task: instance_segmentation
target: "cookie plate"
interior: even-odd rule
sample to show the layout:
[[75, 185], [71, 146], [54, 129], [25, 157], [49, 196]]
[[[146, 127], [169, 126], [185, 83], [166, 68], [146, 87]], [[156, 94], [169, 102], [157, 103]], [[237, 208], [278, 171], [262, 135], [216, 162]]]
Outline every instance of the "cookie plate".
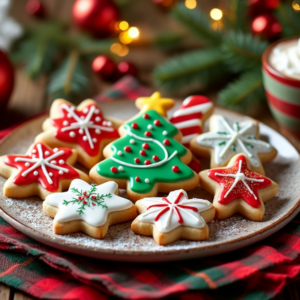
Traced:
[[[107, 260], [141, 262], [153, 262], [178, 260], [215, 255], [241, 248], [259, 241], [279, 230], [290, 221], [300, 211], [300, 189], [299, 185], [300, 171], [300, 161], [299, 154], [291, 144], [277, 132], [263, 124], [260, 124], [261, 138], [269, 141], [278, 151], [278, 155], [274, 161], [264, 165], [267, 177], [269, 177], [279, 184], [279, 191], [276, 197], [265, 204], [266, 210], [262, 223], [248, 220], [241, 216], [236, 215], [228, 219], [219, 221], [215, 220], [209, 223], [210, 236], [208, 240], [199, 242], [181, 240], [166, 246], [158, 246], [151, 237], [147, 237], [136, 235], [130, 229], [131, 222], [122, 223], [111, 226], [105, 239], [97, 240], [81, 233], [77, 233], [60, 236], [53, 233], [52, 228], [52, 218], [45, 215], [42, 210], [42, 201], [36, 197], [32, 197], [20, 200], [8, 198], [2, 195], [2, 190], [6, 179], [0, 176], [0, 215], [9, 223], [20, 231], [38, 241], [56, 248], [81, 255]], [[0, 154], [20, 154], [25, 153], [28, 147], [33, 141], [35, 137], [41, 130], [41, 125], [46, 116], [44, 115], [30, 121], [15, 130], [0, 143]], [[137, 112], [133, 102], [122, 101], [102, 105], [103, 112], [107, 115], [125, 120], [133, 116]], [[212, 196], [199, 187], [189, 193], [189, 198], [194, 197], [212, 200]], [[249, 119], [248, 117], [240, 115], [221, 109], [215, 109], [215, 112], [234, 119], [241, 120]], [[209, 168], [209, 159], [201, 160], [203, 168]], [[125, 190], [120, 190], [120, 196], [127, 197]], [[176, 109], [181, 103], [177, 103]]]

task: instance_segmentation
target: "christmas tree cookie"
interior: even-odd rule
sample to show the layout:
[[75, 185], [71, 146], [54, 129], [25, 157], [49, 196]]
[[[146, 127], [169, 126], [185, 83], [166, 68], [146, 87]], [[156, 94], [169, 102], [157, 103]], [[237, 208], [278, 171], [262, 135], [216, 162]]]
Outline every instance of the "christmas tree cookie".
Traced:
[[235, 122], [228, 120], [222, 116], [218, 115], [213, 115], [210, 120], [210, 132], [202, 134], [192, 139], [190, 146], [192, 151], [195, 155], [208, 157], [211, 156], [211, 168], [226, 166], [231, 158], [236, 154], [241, 153], [245, 154], [250, 161], [253, 171], [264, 175], [264, 170], [262, 164], [270, 161], [275, 158], [277, 154], [277, 150], [269, 144], [259, 139], [259, 129], [258, 122], [253, 120], [249, 120], [241, 122]]
[[79, 162], [89, 169], [102, 159], [102, 150], [107, 144], [119, 137], [117, 129], [112, 122], [112, 120], [106, 120], [103, 116], [101, 111], [94, 100], [89, 99], [84, 101], [76, 108], [66, 100], [58, 99], [54, 101], [50, 110], [50, 118], [45, 121], [43, 125], [44, 132], [40, 134], [36, 137], [36, 142], [43, 142], [51, 147], [69, 147], [78, 151], [78, 158]]
[[49, 216], [54, 218], [53, 229], [56, 234], [66, 234], [81, 231], [95, 238], [104, 238], [108, 230], [110, 225], [127, 221], [135, 218], [137, 214], [135, 205], [130, 201], [124, 198], [118, 196], [118, 185], [114, 182], [108, 182], [98, 186], [94, 184], [90, 185], [82, 180], [77, 179], [72, 181], [69, 190], [66, 192], [49, 195], [43, 203], [43, 211]]
[[142, 235], [153, 236], [157, 244], [164, 245], [171, 243], [179, 239], [185, 239], [198, 241], [207, 239], [209, 235], [209, 230], [206, 223], [212, 220], [215, 215], [215, 210], [209, 201], [200, 199], [188, 199], [187, 193], [181, 189], [179, 190], [173, 191], [166, 197], [156, 197], [143, 199], [136, 202], [137, 209], [140, 214], [133, 222], [131, 227], [134, 232]]
[[36, 143], [31, 146], [26, 155], [8, 155], [0, 157], [0, 174], [8, 178], [4, 185], [3, 191], [5, 196], [16, 198], [23, 198], [36, 195], [43, 199], [49, 194], [59, 192], [68, 188], [72, 180], [76, 178], [80, 178], [89, 182], [89, 178], [85, 173], [71, 166], [75, 164], [77, 157], [77, 151], [67, 148], [58, 148], [52, 149], [41, 143]]
[[104, 155], [107, 159], [94, 166], [90, 172], [90, 177], [97, 183], [101, 183], [112, 180], [118, 183], [120, 188], [126, 188], [130, 199], [134, 201], [146, 197], [156, 196], [158, 192], [169, 192], [180, 187], [190, 191], [198, 185], [198, 176], [186, 165], [191, 161], [192, 157], [190, 151], [180, 144], [181, 135], [179, 130], [158, 113], [154, 110], [150, 110], [145, 113], [139, 115], [132, 119], [119, 129], [120, 134], [122, 137], [109, 145], [104, 150]]
[[230, 161], [227, 167], [208, 170], [200, 172], [200, 180], [201, 186], [214, 196], [213, 205], [216, 210], [216, 219], [225, 219], [237, 213], [241, 214], [249, 219], [256, 221], [261, 221], [263, 217], [265, 210], [264, 202], [268, 201], [275, 196], [278, 190], [278, 185], [268, 178], [254, 172], [249, 159], [243, 154], [236, 154]]

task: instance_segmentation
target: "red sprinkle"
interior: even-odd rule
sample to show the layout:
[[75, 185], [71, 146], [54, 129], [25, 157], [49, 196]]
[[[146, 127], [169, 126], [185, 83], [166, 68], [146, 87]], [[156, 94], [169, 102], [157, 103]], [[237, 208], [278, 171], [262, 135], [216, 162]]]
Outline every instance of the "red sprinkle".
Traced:
[[146, 165], [150, 165], [151, 163], [151, 161], [149, 160], [145, 160], [144, 164]]
[[143, 116], [144, 119], [149, 119], [149, 116], [146, 112]]
[[158, 161], [159, 159], [160, 158], [156, 155], [153, 155], [152, 159], [155, 161]]
[[139, 182], [141, 181], [139, 176], [136, 176], [135, 179], [138, 183]]
[[167, 139], [166, 138], [163, 142], [164, 145], [170, 145], [170, 141]]
[[144, 135], [149, 137], [152, 136], [151, 132], [150, 131], [146, 131], [144, 134]]
[[179, 171], [179, 167], [175, 165], [175, 166], [172, 167], [172, 171], [176, 173], [180, 172]]
[[111, 172], [116, 173], [117, 172], [117, 168], [115, 167], [111, 167]]
[[147, 150], [148, 148], [149, 150], [149, 144], [148, 143], [144, 143], [142, 146], [143, 148]]
[[86, 204], [88, 202], [84, 200], [84, 201], [81, 202], [84, 204]]
[[146, 154], [145, 150], [140, 150], [140, 155], [145, 156]]
[[139, 127], [137, 123], [132, 123], [131, 126], [133, 129], [138, 129], [138, 127]]
[[140, 159], [139, 158], [135, 158], [134, 160], [136, 164], [137, 162], [137, 164], [140, 163]]
[[129, 146], [125, 146], [124, 149], [124, 151], [129, 152], [131, 152], [131, 147]]
[[158, 126], [162, 125], [161, 124], [160, 120], [154, 120], [154, 125]]

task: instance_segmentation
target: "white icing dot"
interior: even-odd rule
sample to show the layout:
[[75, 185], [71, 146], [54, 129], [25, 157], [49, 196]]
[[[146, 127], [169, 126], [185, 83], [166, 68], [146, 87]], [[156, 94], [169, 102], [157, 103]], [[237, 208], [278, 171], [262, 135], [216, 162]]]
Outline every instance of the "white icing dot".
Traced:
[[167, 131], [163, 131], [163, 135], [167, 136], [166, 135], [169, 133]]
[[103, 120], [102, 125], [106, 126], [107, 125], [107, 121], [104, 121]]
[[118, 151], [118, 155], [121, 156], [123, 155], [122, 151]]
[[63, 125], [66, 126], [70, 125], [69, 124], [69, 122], [65, 120], [64, 122], [63, 120]]
[[79, 117], [83, 120], [86, 118], [83, 116]]
[[30, 165], [30, 163], [26, 162], [25, 165], [27, 167], [31, 166]]
[[33, 175], [34, 174], [36, 176], [39, 174], [38, 171], [34, 171]]
[[54, 148], [53, 151], [54, 152], [56, 153], [58, 150], [58, 148]]
[[52, 171], [51, 173], [50, 171], [49, 176], [52, 177], [53, 175]]
[[65, 162], [65, 161], [61, 159], [60, 161], [59, 159], [59, 164], [64, 164]]
[[38, 151], [35, 149], [34, 149], [30, 152], [35, 153]]
[[82, 134], [84, 133], [84, 130], [83, 129], [79, 129], [79, 133]]
[[101, 120], [101, 119], [98, 115], [95, 119], [96, 122], [100, 122]]
[[61, 169], [59, 172], [60, 176], [61, 175], [64, 173]]
[[49, 151], [45, 151], [45, 155], [47, 156], [51, 154], [50, 153]]
[[84, 108], [83, 112], [86, 114], [88, 113], [89, 109], [88, 108]]
[[110, 121], [108, 121], [106, 122], [107, 126], [110, 126], [108, 127], [112, 126], [112, 123]]
[[95, 132], [96, 134], [100, 134], [102, 132], [98, 129], [96, 129]]
[[124, 168], [121, 166], [119, 166], [118, 169], [120, 171], [124, 171]]
[[146, 178], [145, 181], [145, 183], [149, 183], [150, 182], [148, 178]]
[[94, 138], [92, 139], [93, 143], [96, 143], [98, 141], [96, 140], [98, 139]]
[[72, 136], [72, 138], [76, 136], [75, 132], [71, 131], [69, 134], [71, 138]]
[[87, 141], [87, 136], [83, 136], [83, 140], [86, 141]]
[[150, 123], [147, 127], [150, 131], [153, 127]]
[[50, 163], [55, 165], [57, 162], [54, 160], [53, 159]]
[[100, 110], [98, 109], [96, 109], [95, 112], [95, 114], [99, 114]]
[[130, 142], [131, 144], [135, 144], [135, 140], [133, 139], [131, 139]]

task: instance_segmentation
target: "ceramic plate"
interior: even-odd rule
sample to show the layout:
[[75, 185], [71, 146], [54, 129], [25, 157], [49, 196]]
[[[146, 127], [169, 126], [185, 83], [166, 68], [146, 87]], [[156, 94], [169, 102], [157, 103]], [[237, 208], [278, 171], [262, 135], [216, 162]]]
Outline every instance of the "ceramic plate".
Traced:
[[[268, 141], [278, 149], [278, 155], [274, 161], [264, 165], [267, 176], [279, 184], [279, 191], [276, 197], [265, 204], [266, 210], [262, 223], [248, 220], [241, 216], [237, 215], [222, 221], [213, 220], [209, 224], [210, 236], [208, 240], [199, 242], [181, 240], [166, 246], [158, 246], [151, 237], [145, 237], [134, 234], [130, 228], [130, 222], [115, 225], [110, 227], [108, 234], [103, 240], [98, 240], [81, 233], [77, 233], [61, 236], [53, 234], [52, 227], [52, 218], [45, 215], [42, 210], [42, 202], [37, 196], [20, 200], [3, 197], [1, 191], [0, 202], [0, 215], [9, 223], [20, 231], [38, 241], [56, 248], [82, 255], [91, 257], [118, 261], [149, 262], [178, 260], [209, 256], [223, 253], [247, 246], [263, 239], [277, 231], [289, 222], [299, 212], [300, 186], [299, 188], [300, 168], [299, 155], [292, 145], [281, 135], [265, 125], [260, 124], [260, 130], [262, 138]], [[20, 154], [25, 153], [29, 145], [33, 142], [34, 138], [41, 130], [41, 125], [46, 116], [44, 115], [26, 123], [11, 133], [0, 145], [0, 154]], [[137, 111], [134, 107], [134, 102], [123, 102], [106, 103], [101, 107], [107, 115], [125, 120], [133, 116]], [[212, 196], [199, 188], [188, 193], [190, 197], [202, 198], [212, 200]], [[216, 109], [216, 113], [239, 120], [248, 118], [225, 110]], [[202, 161], [203, 168], [208, 168], [208, 159]], [[5, 179], [0, 176], [0, 187], [2, 190]], [[120, 190], [120, 195], [126, 197], [125, 190]]]

